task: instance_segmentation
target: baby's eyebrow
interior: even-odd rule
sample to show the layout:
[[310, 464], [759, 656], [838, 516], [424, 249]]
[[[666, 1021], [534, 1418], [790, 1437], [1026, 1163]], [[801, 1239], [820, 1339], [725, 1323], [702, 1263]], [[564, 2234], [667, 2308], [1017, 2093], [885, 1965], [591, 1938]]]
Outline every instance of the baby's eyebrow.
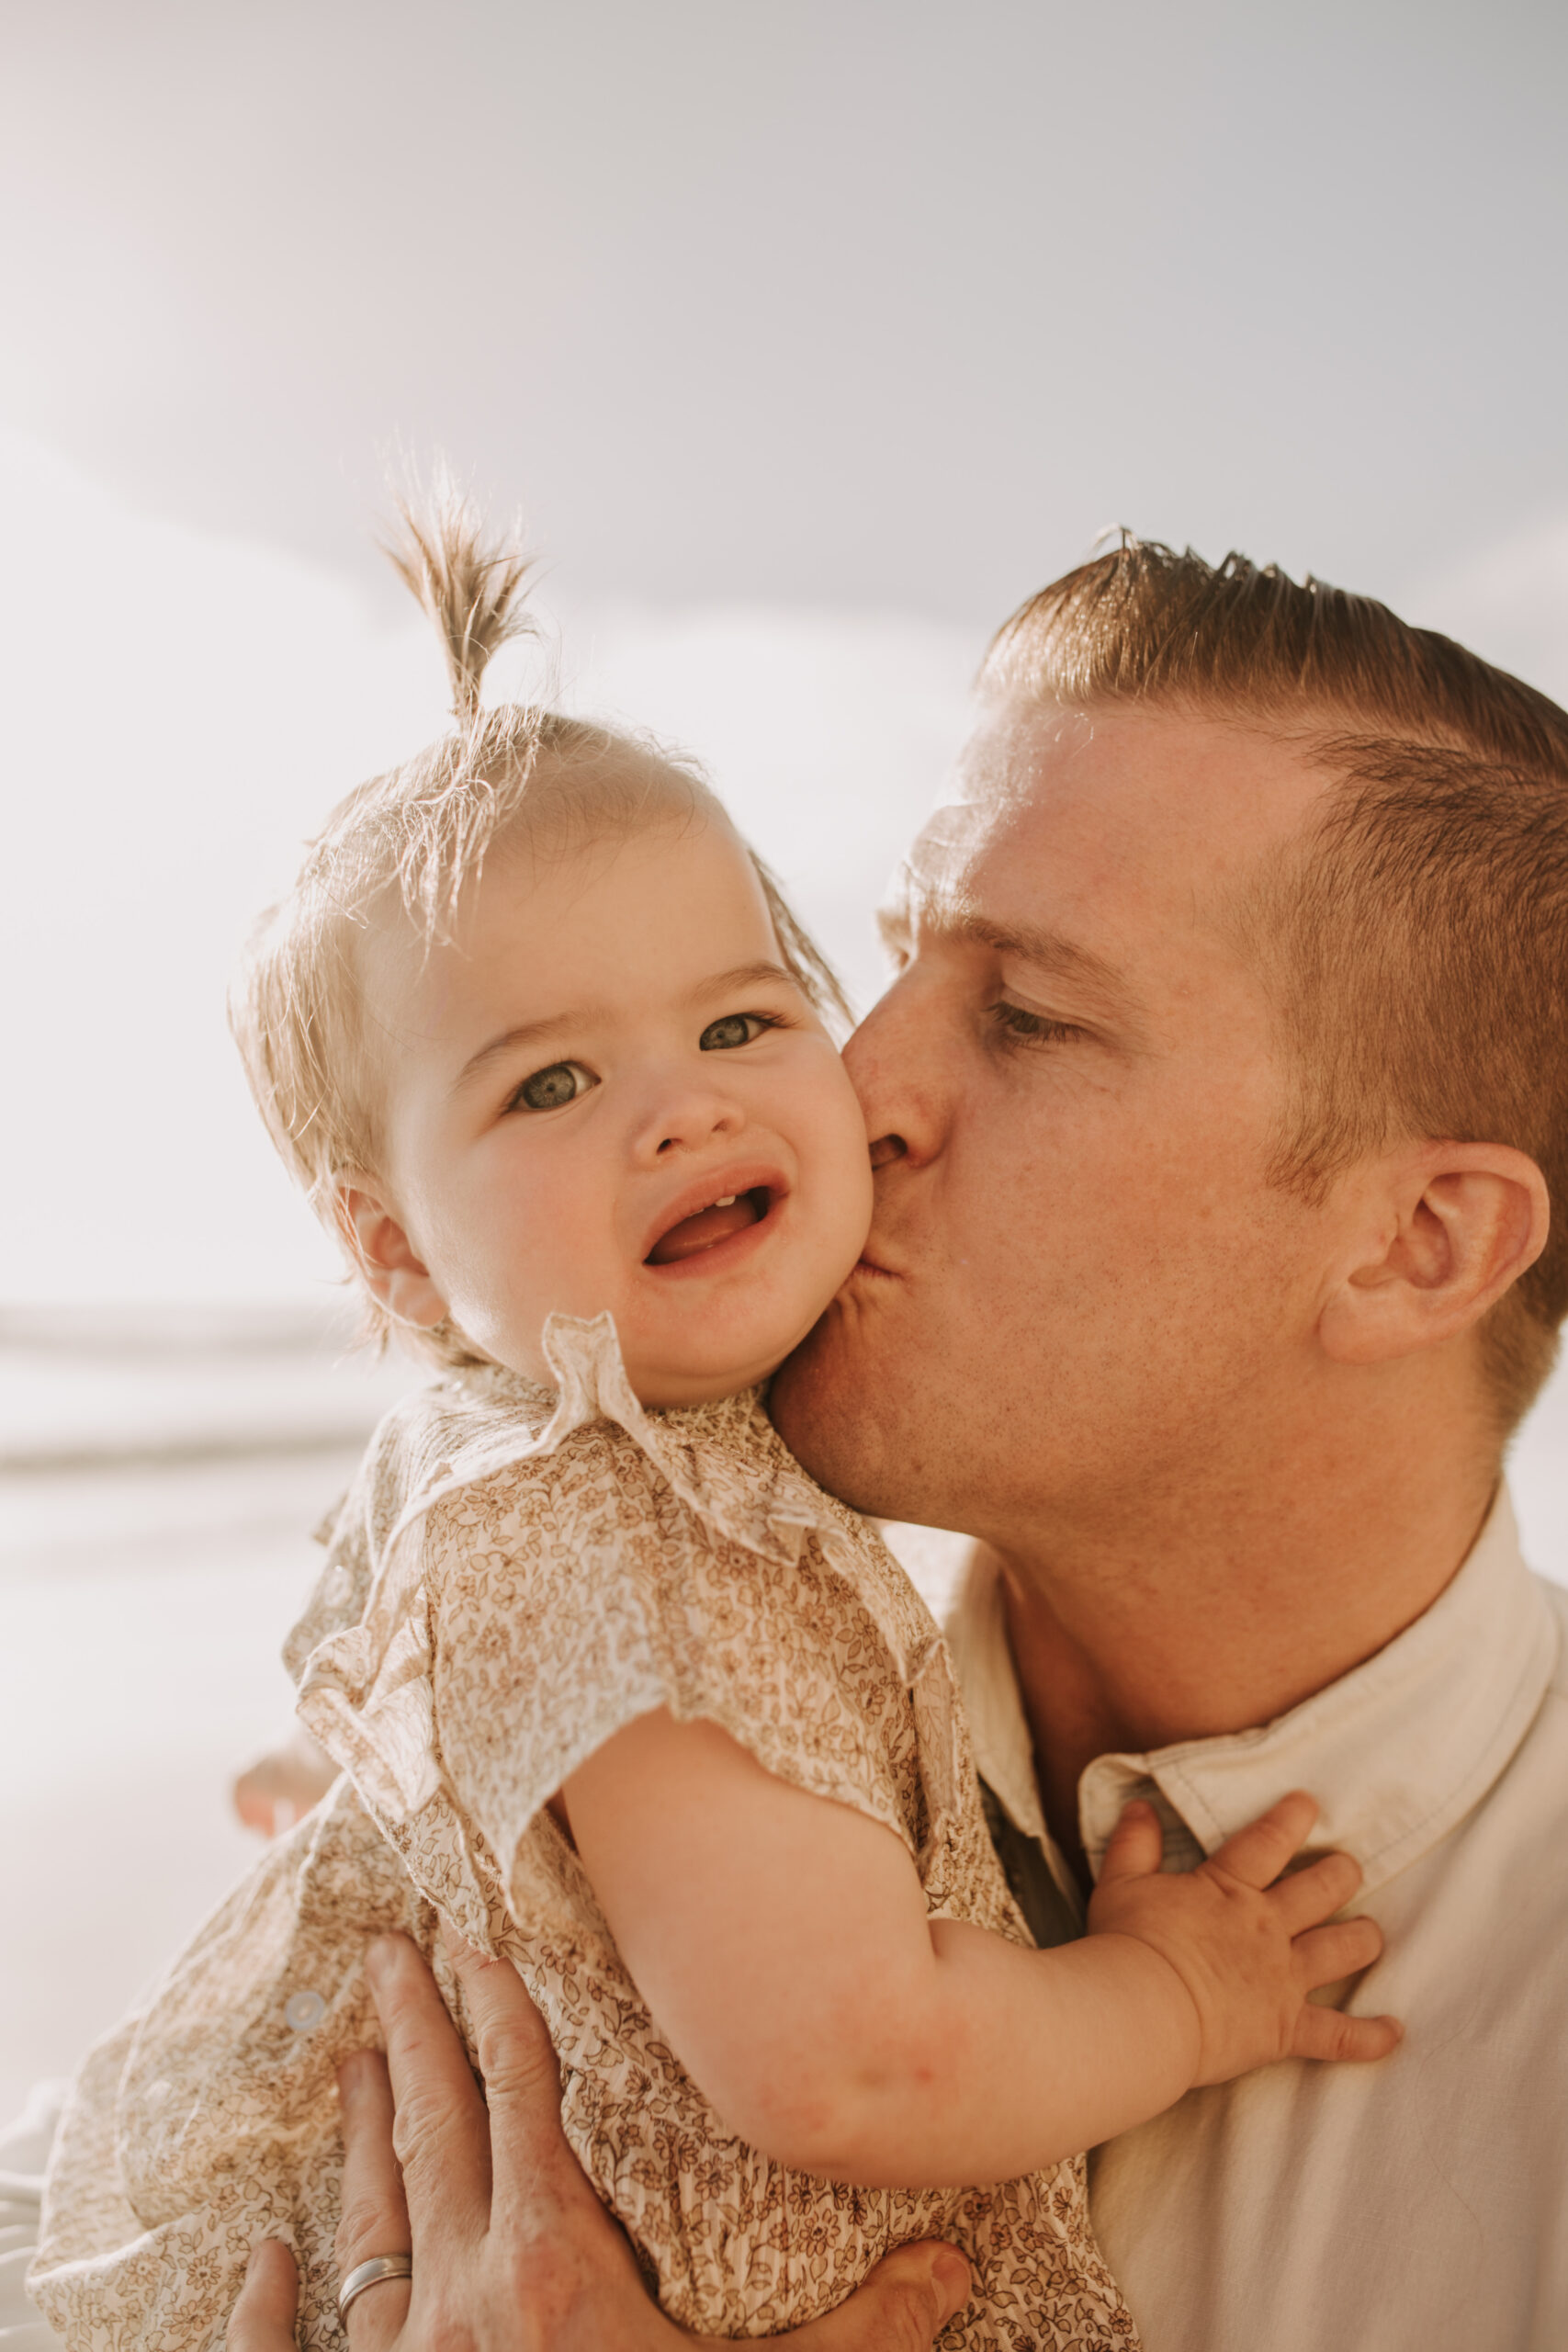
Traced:
[[690, 992], [688, 1002], [698, 1003], [745, 986], [770, 984], [798, 989], [799, 983], [784, 966], [769, 960], [761, 960], [738, 966], [702, 981]]
[[521, 1047], [557, 1036], [565, 1030], [580, 1025], [587, 1016], [583, 1012], [568, 1011], [533, 1023], [518, 1025], [492, 1038], [469, 1057], [453, 1082], [452, 1092], [457, 1092], [494, 1060]]
[[[454, 1080], [451, 1091], [456, 1095], [495, 1060], [533, 1044], [543, 1044], [604, 1015], [591, 1007], [554, 1013], [533, 1023], [517, 1025], [493, 1037], [468, 1057]], [[798, 983], [784, 967], [766, 959], [744, 964], [702, 980], [689, 993], [687, 1001], [693, 1004], [705, 1003], [736, 989], [768, 983], [798, 989]]]

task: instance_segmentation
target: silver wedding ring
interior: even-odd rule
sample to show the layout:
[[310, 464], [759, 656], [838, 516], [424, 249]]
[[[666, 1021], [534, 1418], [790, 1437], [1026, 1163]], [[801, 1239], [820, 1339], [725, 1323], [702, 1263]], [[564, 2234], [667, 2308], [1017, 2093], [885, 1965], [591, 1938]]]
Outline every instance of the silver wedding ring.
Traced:
[[345, 2321], [350, 2306], [356, 2297], [370, 2287], [387, 2280], [409, 2280], [412, 2275], [412, 2255], [400, 2253], [371, 2257], [356, 2266], [343, 2282], [337, 2297], [337, 2308], [340, 2319]]

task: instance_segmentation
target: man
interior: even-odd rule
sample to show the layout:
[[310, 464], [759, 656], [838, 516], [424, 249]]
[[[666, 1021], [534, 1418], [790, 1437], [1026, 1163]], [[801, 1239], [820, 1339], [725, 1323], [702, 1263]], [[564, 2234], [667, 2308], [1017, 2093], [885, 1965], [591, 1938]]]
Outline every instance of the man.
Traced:
[[[1568, 717], [1461, 650], [1339, 593], [1133, 543], [1066, 577], [1017, 614], [991, 648], [954, 797], [916, 843], [888, 926], [899, 974], [849, 1048], [878, 1165], [877, 1212], [863, 1264], [773, 1392], [781, 1430], [821, 1481], [862, 1510], [976, 1538], [951, 1631], [1004, 1859], [1042, 1939], [1070, 1936], [1120, 1804], [1152, 1793], [1179, 1868], [1293, 1784], [1320, 1798], [1322, 1840], [1355, 1854], [1388, 1951], [1345, 2004], [1404, 2017], [1404, 2047], [1366, 2071], [1286, 2064], [1189, 2098], [1095, 2158], [1095, 2221], [1152, 2352], [1542, 2351], [1568, 2340], [1567, 2106], [1568, 1700], [1560, 1596], [1524, 1571], [1499, 1476], [1506, 1437], [1549, 1369], [1568, 1291]], [[552, 2137], [540, 2055], [510, 1987], [489, 1979], [497, 2208], [478, 2154], [463, 2192], [492, 2267], [463, 2266], [451, 2154], [483, 2128], [411, 1953], [379, 1955], [418, 2262], [409, 2343], [446, 2333], [545, 2346], [673, 2345]], [[820, 2346], [926, 2342], [952, 2305], [953, 2260], [925, 2249], [841, 2315]], [[352, 2115], [344, 2264], [409, 2243], [384, 2131]], [[354, 2352], [399, 2339], [408, 2290], [386, 2284], [355, 2302]], [[269, 2255], [235, 2324], [256, 2346], [288, 2290]]]

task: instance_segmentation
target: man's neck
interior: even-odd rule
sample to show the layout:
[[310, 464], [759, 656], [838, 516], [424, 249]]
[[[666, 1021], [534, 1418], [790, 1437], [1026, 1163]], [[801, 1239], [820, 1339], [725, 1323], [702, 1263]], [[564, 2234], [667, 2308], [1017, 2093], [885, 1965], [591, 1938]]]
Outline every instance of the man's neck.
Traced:
[[1373, 1449], [1359, 1463], [1320, 1464], [1317, 1476], [1266, 1476], [1183, 1494], [1177, 1509], [1148, 1508], [1125, 1521], [987, 1546], [1002, 1577], [1009, 1636], [1034, 1748], [1041, 1798], [1053, 1836], [1083, 1875], [1077, 1816], [1077, 1782], [1088, 1765], [1105, 1752], [1137, 1752], [1263, 1725], [1328, 1686], [1384, 1646], [1429, 1607], [1462, 1564], [1484, 1521], [1497, 1472], [1484, 1447], [1436, 1452], [1427, 1444]]

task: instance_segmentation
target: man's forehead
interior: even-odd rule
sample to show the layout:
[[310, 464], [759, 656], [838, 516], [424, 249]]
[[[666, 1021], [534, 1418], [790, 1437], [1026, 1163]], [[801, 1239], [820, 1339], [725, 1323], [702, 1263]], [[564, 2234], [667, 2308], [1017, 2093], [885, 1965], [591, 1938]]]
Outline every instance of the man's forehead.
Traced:
[[973, 726], [959, 752], [942, 799], [954, 805], [1016, 806], [1029, 801], [1047, 776], [1066, 772], [1077, 764], [1123, 715], [1114, 707], [1089, 708], [1032, 696], [992, 695], [978, 702]]
[[886, 903], [884, 929], [907, 928], [913, 921], [983, 944], [987, 932], [1037, 923], [1039, 895], [1052, 867], [1059, 868], [1051, 759], [1068, 763], [1091, 737], [1089, 723], [1080, 712], [1032, 710], [1022, 715], [987, 712], [964, 747], [938, 799], [894, 876]]
[[935, 910], [989, 900], [1012, 879], [1060, 894], [1131, 895], [1151, 905], [1184, 893], [1206, 898], [1252, 875], [1259, 859], [1294, 837], [1328, 781], [1303, 744], [1281, 740], [1257, 724], [1161, 707], [1115, 703], [1085, 709], [1006, 697], [987, 707], [906, 861], [905, 887]]

